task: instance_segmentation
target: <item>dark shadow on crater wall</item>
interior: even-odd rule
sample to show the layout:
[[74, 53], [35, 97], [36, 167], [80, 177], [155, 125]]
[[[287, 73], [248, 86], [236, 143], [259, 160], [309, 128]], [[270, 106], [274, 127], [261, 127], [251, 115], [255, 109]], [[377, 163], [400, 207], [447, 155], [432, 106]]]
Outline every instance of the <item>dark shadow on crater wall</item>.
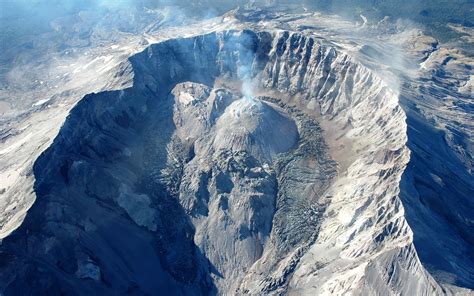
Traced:
[[473, 249], [474, 241], [473, 228], [474, 212], [470, 200], [474, 195], [474, 183], [455, 154], [447, 148], [443, 132], [429, 125], [426, 120], [419, 115], [410, 101], [402, 97], [401, 101], [407, 115], [408, 133], [408, 140], [407, 145], [411, 152], [410, 160], [401, 180], [401, 196], [404, 206], [407, 220], [414, 233], [414, 243], [422, 263], [437, 280], [472, 289], [474, 288], [474, 256]]
[[[157, 163], [166, 156], [166, 147], [175, 126], [169, 124], [171, 112], [164, 112], [169, 106], [161, 94], [131, 89], [123, 92], [109, 92], [87, 96], [72, 112], [54, 143], [36, 162], [34, 168], [37, 199], [27, 216], [22, 226], [3, 242], [2, 251], [14, 260], [7, 263], [20, 275], [8, 288], [2, 283], [6, 295], [16, 295], [20, 292], [31, 293], [91, 293], [95, 294], [148, 293], [159, 290], [177, 293], [206, 295], [215, 291], [206, 265], [211, 266], [193, 242], [193, 226], [177, 201], [162, 185], [149, 178], [149, 162]], [[116, 202], [124, 183], [129, 183], [138, 194], [146, 194], [151, 202], [150, 207], [155, 209], [155, 229], [147, 229], [132, 222], [129, 216]], [[156, 134], [161, 140], [154, 143], [154, 155], [147, 155], [147, 151], [140, 151], [140, 144], [147, 140], [142, 133], [150, 122], [155, 120]], [[100, 268], [99, 283], [90, 278], [78, 279], [81, 261], [92, 270], [86, 277], [94, 277], [95, 265]], [[150, 105], [150, 100], [162, 100], [142, 115], [134, 105], [136, 101]], [[122, 152], [125, 148], [131, 150], [133, 159], [127, 159]], [[115, 99], [121, 97], [119, 107]], [[133, 199], [138, 197], [131, 195], [125, 198]], [[9, 270], [2, 268], [5, 273]]]

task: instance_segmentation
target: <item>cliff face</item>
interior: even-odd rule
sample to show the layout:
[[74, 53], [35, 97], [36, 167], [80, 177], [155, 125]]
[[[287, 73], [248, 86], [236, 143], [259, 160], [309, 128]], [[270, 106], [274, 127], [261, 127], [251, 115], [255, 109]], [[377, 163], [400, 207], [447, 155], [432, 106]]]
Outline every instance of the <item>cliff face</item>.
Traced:
[[161, 42], [130, 58], [134, 73], [133, 87], [118, 91], [101, 92], [84, 97], [71, 112], [54, 142], [34, 165], [36, 201], [22, 225], [1, 243], [0, 288], [7, 294], [29, 293], [50, 294], [59, 293], [154, 294], [158, 291], [182, 294], [253, 294], [304, 293], [321, 295], [364, 294], [391, 294], [424, 295], [441, 293], [440, 288], [424, 270], [412, 245], [412, 238], [399, 197], [399, 182], [408, 160], [405, 116], [398, 103], [398, 97], [382, 80], [348, 56], [309, 37], [284, 31], [264, 32], [246, 30], [220, 32]]

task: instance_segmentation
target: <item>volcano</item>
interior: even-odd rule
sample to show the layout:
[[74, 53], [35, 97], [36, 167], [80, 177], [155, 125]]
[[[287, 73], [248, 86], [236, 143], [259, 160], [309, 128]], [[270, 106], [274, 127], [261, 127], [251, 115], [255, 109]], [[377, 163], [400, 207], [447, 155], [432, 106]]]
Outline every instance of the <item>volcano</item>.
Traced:
[[[133, 86], [121, 90], [101, 92], [85, 96], [72, 110], [52, 145], [43, 153], [34, 166], [36, 200], [21, 226], [2, 241], [1, 287], [8, 292], [49, 294], [54, 291], [111, 294], [153, 294], [159, 291], [181, 294], [223, 294], [338, 293], [390, 293], [394, 291], [417, 294], [433, 294], [441, 288], [422, 267], [412, 244], [412, 233], [402, 213], [399, 182], [409, 158], [405, 118], [396, 93], [372, 72], [344, 53], [300, 33], [244, 30], [226, 30], [192, 37], [173, 39], [152, 45], [128, 59], [133, 68]], [[243, 89], [247, 79], [252, 81], [251, 95]]]

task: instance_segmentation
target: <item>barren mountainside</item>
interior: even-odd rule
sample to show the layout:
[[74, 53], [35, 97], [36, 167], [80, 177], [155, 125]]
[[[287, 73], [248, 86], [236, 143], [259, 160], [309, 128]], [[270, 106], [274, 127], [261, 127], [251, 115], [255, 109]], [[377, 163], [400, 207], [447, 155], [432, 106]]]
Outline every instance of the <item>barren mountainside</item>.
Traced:
[[[241, 9], [198, 23], [167, 27], [167, 12], [140, 37], [131, 29], [113, 36], [114, 44], [102, 44], [112, 36], [96, 28], [93, 47], [62, 52], [51, 61], [51, 82], [25, 93], [36, 95], [30, 111], [1, 119], [0, 148], [0, 295], [279, 295], [471, 295], [474, 282], [472, 215], [472, 130], [472, 60], [460, 50], [446, 52], [435, 40], [414, 29], [394, 28], [382, 21], [370, 28], [364, 16], [355, 31], [351, 22], [305, 11], [298, 13]], [[22, 71], [13, 67], [6, 80]], [[149, 9], [147, 18], [154, 19], [156, 11]]]
[[[405, 118], [395, 94], [377, 77], [346, 55], [301, 34], [282, 32], [225, 31], [189, 38], [177, 39], [153, 45], [131, 58], [134, 77], [133, 87], [122, 90], [88, 95], [74, 108], [53, 143], [34, 165], [37, 199], [20, 228], [2, 242], [2, 252], [8, 256], [2, 267], [2, 288], [7, 291], [42, 292], [101, 291], [106, 294], [127, 293], [151, 293], [164, 288], [178, 293], [201, 294], [210, 289], [219, 294], [303, 292], [313, 294], [332, 293], [415, 292], [420, 295], [440, 292], [440, 288], [421, 266], [412, 244], [412, 234], [403, 215], [403, 207], [398, 196], [400, 178], [408, 160]], [[224, 86], [238, 80], [254, 82], [250, 93]], [[318, 121], [324, 121], [332, 135], [328, 144]]]

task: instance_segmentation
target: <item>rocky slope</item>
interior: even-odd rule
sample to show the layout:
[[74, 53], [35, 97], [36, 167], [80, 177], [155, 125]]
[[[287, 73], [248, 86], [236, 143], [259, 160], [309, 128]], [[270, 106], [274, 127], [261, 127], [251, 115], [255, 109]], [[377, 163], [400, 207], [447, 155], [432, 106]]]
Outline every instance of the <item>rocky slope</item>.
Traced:
[[285, 31], [228, 30], [191, 37], [174, 39], [152, 45], [130, 59], [134, 76], [133, 87], [87, 95], [74, 107], [53, 143], [36, 162], [34, 167], [36, 200], [21, 226], [1, 242], [0, 287], [6, 295], [22, 293], [66, 294], [152, 294], [158, 291], [181, 294], [295, 294], [342, 295], [347, 293], [389, 295], [428, 295], [445, 293], [420, 264], [399, 195], [401, 177], [409, 158], [405, 119], [396, 93], [380, 78], [346, 54], [307, 35]]

